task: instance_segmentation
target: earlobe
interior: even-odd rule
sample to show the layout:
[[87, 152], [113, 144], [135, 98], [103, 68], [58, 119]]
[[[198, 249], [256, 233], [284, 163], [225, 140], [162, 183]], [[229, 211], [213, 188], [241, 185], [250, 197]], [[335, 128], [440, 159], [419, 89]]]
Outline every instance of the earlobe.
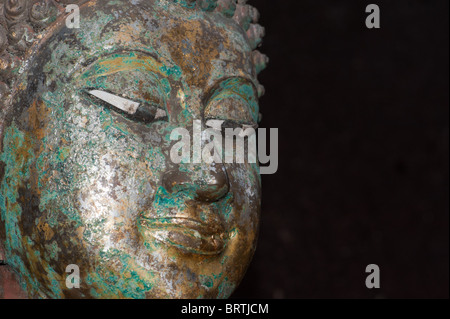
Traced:
[[0, 299], [27, 299], [27, 295], [23, 289], [21, 288], [16, 274], [6, 265], [0, 267]]
[[0, 243], [0, 266], [2, 266], [6, 264], [6, 260], [3, 247], [3, 243], [1, 241]]
[[[4, 242], [3, 240], [4, 236], [0, 236], [0, 299], [27, 299], [27, 295], [25, 291], [21, 287], [19, 283], [18, 277], [14, 271], [9, 267], [7, 263], [6, 258], [4, 247]], [[3, 222], [0, 221], [0, 233], [4, 228]]]
[[0, 267], [5, 264], [6, 264], [6, 255], [5, 250], [6, 236], [5, 227], [5, 223], [0, 217]]

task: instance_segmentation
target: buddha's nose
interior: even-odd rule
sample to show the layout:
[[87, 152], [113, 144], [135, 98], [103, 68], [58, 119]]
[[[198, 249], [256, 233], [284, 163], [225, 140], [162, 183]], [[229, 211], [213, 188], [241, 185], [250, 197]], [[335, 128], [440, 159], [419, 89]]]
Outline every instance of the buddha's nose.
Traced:
[[181, 167], [167, 171], [163, 174], [162, 181], [162, 185], [169, 193], [173, 193], [182, 191], [191, 193], [195, 200], [203, 202], [215, 202], [221, 199], [229, 192], [230, 186], [225, 166], [221, 163], [213, 163], [209, 164], [203, 163], [196, 165], [192, 165]]

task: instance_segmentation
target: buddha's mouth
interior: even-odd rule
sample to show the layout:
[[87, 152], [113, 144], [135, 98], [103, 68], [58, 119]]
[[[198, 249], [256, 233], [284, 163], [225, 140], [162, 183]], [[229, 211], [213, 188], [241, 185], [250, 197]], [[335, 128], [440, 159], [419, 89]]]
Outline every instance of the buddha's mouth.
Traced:
[[225, 228], [221, 222], [215, 220], [206, 222], [191, 218], [183, 217], [157, 218], [148, 218], [141, 214], [139, 223], [143, 234], [146, 238], [151, 237], [164, 244], [175, 247], [185, 252], [202, 255], [218, 255], [225, 249], [227, 240]]

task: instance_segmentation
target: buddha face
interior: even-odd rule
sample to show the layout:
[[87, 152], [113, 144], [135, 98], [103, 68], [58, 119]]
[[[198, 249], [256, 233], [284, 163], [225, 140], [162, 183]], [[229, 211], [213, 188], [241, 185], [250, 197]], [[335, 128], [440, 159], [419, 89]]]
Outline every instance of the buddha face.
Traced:
[[[118, 1], [92, 1], [80, 8], [81, 22], [80, 29], [66, 29], [64, 20], [58, 21], [25, 69], [3, 132], [0, 160], [1, 212], [0, 236], [8, 263], [19, 275], [22, 286], [31, 297], [68, 298], [226, 298], [232, 293], [242, 278], [254, 252], [258, 229], [260, 204], [260, 179], [258, 164], [188, 163], [175, 164], [169, 155], [175, 142], [170, 137], [175, 128], [183, 128], [192, 133], [194, 121], [222, 120], [228, 126], [256, 125], [258, 115], [255, 71], [251, 61], [251, 51], [244, 33], [233, 21], [214, 13], [204, 13], [164, 1]], [[66, 285], [67, 265], [79, 266], [80, 288], [69, 289]]]

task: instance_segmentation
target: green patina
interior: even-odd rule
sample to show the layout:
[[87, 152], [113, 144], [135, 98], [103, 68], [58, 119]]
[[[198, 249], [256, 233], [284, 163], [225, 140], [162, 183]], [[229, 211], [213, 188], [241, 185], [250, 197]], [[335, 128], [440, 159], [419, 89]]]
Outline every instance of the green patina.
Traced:
[[248, 81], [244, 79], [240, 78], [232, 78], [222, 81], [220, 85], [218, 90], [217, 88], [209, 100], [210, 101], [220, 101], [232, 98], [241, 100], [247, 105], [250, 112], [251, 117], [256, 124], [258, 122], [259, 114], [259, 106], [257, 96], [253, 85]]
[[[5, 247], [8, 262], [21, 277], [21, 285], [33, 297], [63, 298], [69, 295], [65, 282], [65, 265], [73, 263], [80, 264], [82, 287], [77, 296], [102, 298], [191, 297], [228, 297], [243, 274], [233, 266], [242, 259], [247, 262], [248, 245], [253, 245], [259, 198], [245, 198], [248, 188], [258, 194], [257, 166], [245, 166], [240, 174], [227, 173], [232, 184], [226, 196], [197, 204], [207, 206], [197, 214], [201, 222], [208, 223], [208, 213], [219, 212], [227, 227], [228, 241], [236, 240], [235, 248], [209, 256], [200, 256], [199, 252], [169, 240], [162, 242], [148, 236], [149, 229], [138, 223], [141, 218], [159, 218], [162, 230], [173, 229], [171, 216], [185, 210], [188, 202], [200, 201], [197, 195], [208, 188], [205, 176], [211, 173], [207, 165], [179, 166], [178, 171], [189, 177], [188, 183], [173, 186], [170, 191], [160, 184], [167, 169], [177, 167], [169, 162], [170, 131], [177, 126], [191, 130], [192, 120], [201, 117], [206, 103], [238, 100], [256, 123], [259, 113], [255, 89], [251, 81], [235, 77], [251, 68], [246, 64], [249, 52], [242, 52], [247, 35], [236, 32], [235, 22], [218, 21], [217, 27], [200, 23], [206, 14], [182, 9], [157, 27], [150, 24], [150, 16], [157, 20], [163, 10], [176, 10], [166, 1], [156, 1], [157, 6], [142, 5], [145, 9], [125, 11], [119, 15], [117, 9], [126, 7], [125, 0], [102, 2], [103, 7], [84, 13], [85, 29], [63, 31], [60, 37], [51, 38], [44, 53], [35, 61], [41, 68], [24, 70], [23, 85], [39, 71], [46, 75], [38, 84], [36, 92], [29, 92], [30, 102], [44, 104], [32, 112], [14, 113], [12, 124], [6, 127], [3, 137], [4, 145], [0, 158], [5, 167], [5, 175], [0, 185], [1, 220], [5, 225], [7, 241]], [[165, 108], [169, 119], [147, 124], [139, 123], [86, 96], [86, 89], [102, 89], [140, 103], [152, 103]], [[185, 49], [198, 44], [194, 38], [199, 35], [209, 39], [211, 47], [198, 57], [199, 68], [182, 67], [184, 56], [196, 51]], [[213, 11], [218, 3], [208, 0], [198, 3], [180, 0], [175, 2], [187, 8], [199, 7], [204, 11]], [[185, 24], [181, 31], [197, 26], [190, 34], [172, 34], [173, 27]], [[23, 204], [28, 200], [33, 203], [31, 216], [24, 216]], [[231, 110], [231, 104], [220, 110], [225, 118]], [[223, 10], [224, 16], [232, 16], [234, 6]], [[158, 32], [169, 34], [169, 42], [164, 42]], [[23, 127], [15, 124], [29, 116]], [[177, 60], [172, 50], [181, 47]], [[233, 164], [225, 168], [231, 172], [237, 169]], [[211, 53], [218, 46], [222, 55]], [[176, 230], [187, 236], [191, 230]], [[204, 73], [197, 77], [190, 73], [199, 71]], [[213, 94], [205, 86], [215, 88]], [[225, 36], [228, 48], [223, 48]], [[182, 278], [192, 278], [188, 283]], [[203, 100], [210, 95], [210, 102]], [[15, 103], [26, 103], [19, 99]]]

